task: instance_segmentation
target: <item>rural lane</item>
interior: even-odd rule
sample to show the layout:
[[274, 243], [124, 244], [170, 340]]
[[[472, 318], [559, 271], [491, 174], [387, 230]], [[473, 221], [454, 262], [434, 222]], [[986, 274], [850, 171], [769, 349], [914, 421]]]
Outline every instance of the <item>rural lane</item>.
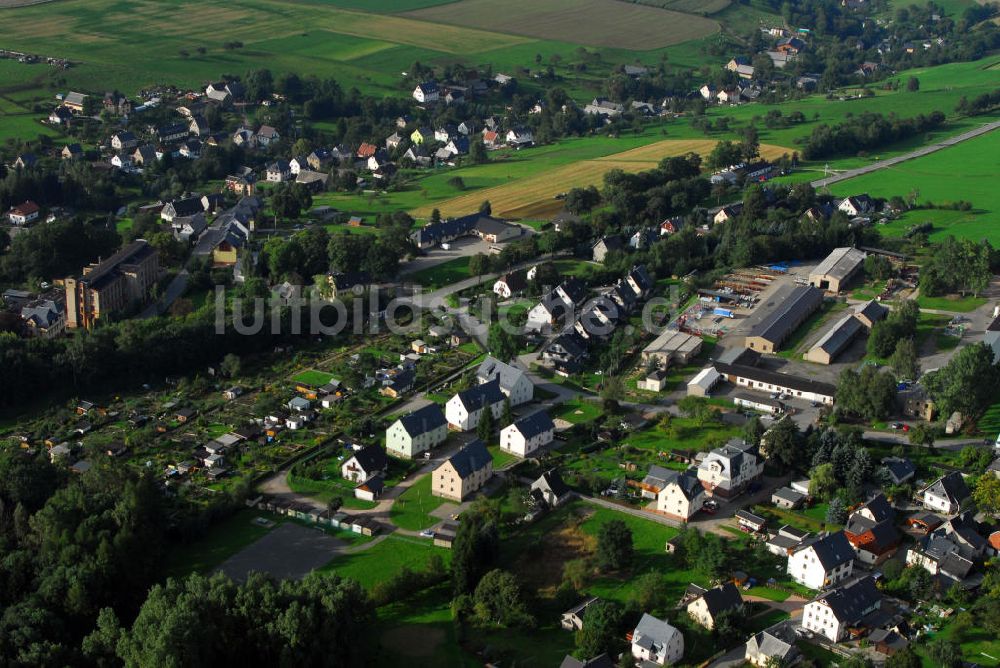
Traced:
[[846, 180], [893, 166], [909, 160], [924, 156], [985, 134], [1000, 127], [1000, 121], [993, 121], [967, 132], [947, 138], [929, 146], [924, 147], [903, 155], [883, 160], [858, 168], [845, 171], [838, 174], [810, 182], [814, 188], [822, 188]]

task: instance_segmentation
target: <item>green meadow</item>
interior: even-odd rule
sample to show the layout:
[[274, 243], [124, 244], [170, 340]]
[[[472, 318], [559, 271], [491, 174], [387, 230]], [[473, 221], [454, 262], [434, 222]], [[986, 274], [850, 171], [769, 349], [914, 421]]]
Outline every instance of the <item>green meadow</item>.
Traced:
[[897, 220], [879, 228], [886, 236], [903, 236], [912, 226], [927, 223], [933, 224], [930, 240], [939, 240], [949, 235], [977, 240], [988, 239], [995, 245], [1000, 243], [1000, 191], [997, 187], [996, 171], [1000, 152], [1000, 130], [987, 134], [923, 157], [901, 163], [890, 168], [835, 184], [831, 189], [835, 194], [843, 196], [864, 191], [874, 196], [888, 198], [897, 195], [907, 198], [910, 193], [915, 193], [917, 202], [941, 205], [961, 201], [971, 202], [973, 208], [969, 211], [930, 208], [911, 210]]

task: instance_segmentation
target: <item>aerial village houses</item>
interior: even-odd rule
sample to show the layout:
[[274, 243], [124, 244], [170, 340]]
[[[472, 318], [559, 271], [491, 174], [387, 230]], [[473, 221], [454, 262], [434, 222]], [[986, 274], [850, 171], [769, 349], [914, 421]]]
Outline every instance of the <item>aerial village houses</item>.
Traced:
[[644, 613], [638, 624], [631, 634], [631, 650], [632, 656], [644, 665], [648, 664], [666, 666], [679, 662], [683, 656], [684, 650], [684, 638], [680, 631], [665, 621]]
[[850, 629], [861, 625], [863, 619], [880, 608], [881, 596], [872, 577], [866, 576], [852, 583], [828, 591], [806, 604], [803, 610], [802, 626], [806, 629], [822, 636], [833, 642], [839, 642], [847, 638]]
[[555, 508], [561, 505], [572, 497], [572, 491], [565, 483], [556, 470], [548, 470], [532, 483], [529, 492], [536, 505], [540, 503], [549, 508]]
[[477, 439], [465, 446], [434, 470], [432, 474], [432, 494], [456, 502], [461, 502], [485, 485], [493, 474], [493, 460], [485, 444]]
[[384, 474], [388, 467], [388, 461], [385, 450], [376, 445], [370, 445], [359, 450], [342, 464], [341, 474], [344, 479], [357, 483], [361, 483], [378, 474]]
[[553, 440], [555, 427], [553, 422], [545, 411], [538, 411], [530, 415], [523, 417], [501, 430], [500, 435], [500, 449], [522, 458], [530, 456], [536, 451]]
[[735, 438], [724, 446], [711, 450], [698, 466], [698, 478], [710, 495], [728, 498], [738, 495], [763, 475], [764, 465], [763, 458], [758, 456], [756, 447]]
[[895, 527], [895, 512], [883, 494], [878, 494], [851, 514], [844, 529], [844, 534], [857, 553], [857, 558], [862, 564], [877, 565], [882, 563], [894, 554], [901, 540], [901, 535]]
[[7, 213], [7, 218], [12, 225], [19, 226], [27, 226], [38, 220], [40, 213], [40, 209], [39, 205], [32, 201], [28, 200], [11, 208]]
[[798, 549], [789, 557], [787, 571], [793, 580], [812, 589], [819, 590], [838, 583], [852, 574], [855, 553], [844, 532], [840, 531], [823, 537]]
[[970, 498], [971, 494], [961, 473], [954, 471], [939, 478], [922, 490], [921, 495], [923, 505], [926, 509], [948, 515], [957, 513], [961, 510], [964, 503]]
[[499, 388], [503, 394], [509, 401], [512, 408], [533, 400], [534, 385], [525, 372], [509, 364], [502, 362], [489, 355], [482, 363], [477, 371], [477, 379], [480, 385], [486, 384], [498, 380]]
[[739, 590], [731, 581], [709, 589], [703, 589], [699, 587], [700, 593], [685, 606], [688, 614], [696, 623], [705, 628], [711, 630], [715, 627], [715, 622], [722, 613], [742, 610], [743, 600]]
[[656, 495], [657, 502], [656, 507], [657, 511], [675, 519], [686, 522], [703, 507], [705, 499], [705, 493], [703, 485], [696, 475], [689, 471], [682, 472], [670, 471], [664, 485]]
[[457, 393], [446, 403], [445, 413], [449, 428], [458, 431], [468, 431], [476, 428], [485, 410], [490, 410], [493, 418], [497, 419], [501, 416], [506, 398], [500, 387], [499, 377], [491, 381]]

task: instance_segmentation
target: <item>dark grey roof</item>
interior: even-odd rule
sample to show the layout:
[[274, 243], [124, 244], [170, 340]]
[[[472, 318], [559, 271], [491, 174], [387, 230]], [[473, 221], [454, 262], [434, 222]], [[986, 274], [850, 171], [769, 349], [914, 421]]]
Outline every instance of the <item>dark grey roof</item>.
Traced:
[[949, 499], [953, 503], [960, 504], [970, 496], [970, 492], [961, 473], [954, 471], [943, 476], [929, 486], [926, 490], [938, 496]]
[[872, 300], [862, 305], [859, 305], [855, 310], [856, 314], [864, 317], [873, 322], [877, 322], [887, 315], [888, 309], [880, 304], [876, 300]]
[[204, 213], [204, 206], [200, 195], [171, 201], [166, 206], [173, 209], [175, 216], [184, 217], [195, 215], [197, 213]]
[[469, 412], [504, 401], [505, 396], [500, 389], [499, 380], [499, 376], [490, 381], [458, 393], [457, 394], [460, 401]]
[[713, 618], [725, 611], [739, 608], [743, 602], [740, 592], [732, 582], [728, 582], [720, 586], [715, 587], [704, 592], [702, 596], [709, 612]]
[[413, 437], [426, 433], [447, 424], [445, 416], [440, 406], [432, 403], [409, 414], [400, 418], [399, 420], [407, 434]]
[[887, 468], [896, 482], [902, 482], [916, 474], [916, 467], [909, 459], [896, 457], [888, 457], [883, 459], [881, 463]]
[[492, 458], [485, 444], [481, 440], [477, 439], [465, 446], [451, 457], [448, 460], [462, 479], [469, 477], [472, 474], [484, 468], [492, 462]]
[[843, 318], [833, 325], [813, 347], [822, 349], [833, 358], [844, 351], [864, 328], [863, 324], [852, 314]]
[[782, 487], [772, 493], [772, 498], [777, 498], [794, 504], [803, 500], [806, 496], [789, 487]]
[[839, 587], [819, 596], [816, 600], [826, 602], [839, 622], [854, 623], [859, 621], [876, 607], [881, 600], [881, 596], [876, 587], [874, 579], [870, 576], [866, 576], [852, 583]]
[[370, 445], [356, 452], [353, 456], [364, 471], [369, 472], [383, 470], [388, 466], [388, 460], [385, 451], [379, 445]]
[[823, 302], [823, 292], [813, 286], [795, 286], [783, 285], [773, 294], [766, 303], [757, 308], [768, 309], [767, 315], [752, 328], [748, 336], [759, 337], [777, 344], [783, 341], [798, 327], [808, 314], [814, 311]]
[[826, 571], [832, 570], [838, 566], [854, 560], [855, 554], [843, 531], [838, 531], [817, 540], [809, 545], [814, 551], [818, 560]]
[[413, 387], [416, 377], [416, 372], [412, 369], [402, 371], [395, 376], [393, 378], [389, 384], [389, 387], [398, 392], [406, 391]]
[[541, 410], [515, 421], [513, 425], [521, 434], [526, 440], [550, 430], [554, 430], [554, 424], [546, 411]]
[[872, 515], [876, 522], [881, 522], [885, 520], [892, 520], [895, 516], [895, 511], [889, 503], [884, 494], [879, 493], [866, 503], [862, 508], [868, 510]]
[[557, 470], [553, 469], [543, 473], [540, 477], [536, 484], [540, 481], [557, 497], [562, 497], [573, 491], [566, 485]]
[[615, 664], [609, 656], [605, 653], [586, 661], [582, 661], [570, 655], [565, 656], [559, 668], [614, 668]]
[[575, 277], [571, 277], [561, 283], [559, 287], [571, 300], [575, 304], [582, 302], [587, 293], [587, 287], [582, 281]]

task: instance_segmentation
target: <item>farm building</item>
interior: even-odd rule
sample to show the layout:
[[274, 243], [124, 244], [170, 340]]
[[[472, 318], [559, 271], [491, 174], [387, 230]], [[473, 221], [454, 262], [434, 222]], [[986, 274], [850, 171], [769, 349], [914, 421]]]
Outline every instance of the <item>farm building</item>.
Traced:
[[831, 364], [865, 329], [861, 321], [852, 314], [844, 317], [835, 323], [804, 355], [804, 359], [817, 363], [827, 365]]
[[713, 388], [723, 379], [723, 375], [713, 367], [707, 367], [697, 374], [687, 385], [687, 395], [694, 396], [707, 397]]
[[662, 333], [642, 351], [642, 362], [648, 362], [655, 359], [661, 366], [666, 367], [673, 363], [684, 365], [690, 362], [702, 350], [702, 340], [698, 337], [675, 330], [667, 330]]
[[866, 256], [864, 252], [850, 247], [841, 247], [833, 250], [809, 275], [809, 282], [811, 286], [819, 289], [836, 293], [841, 291], [854, 276], [861, 270]]
[[864, 326], [870, 330], [875, 323], [885, 318], [888, 313], [888, 309], [880, 304], [876, 300], [872, 300], [856, 307], [855, 306], [854, 316], [861, 321]]
[[823, 300], [823, 292], [811, 286], [794, 286], [784, 285], [773, 293], [766, 303], [759, 306], [761, 316], [745, 338], [745, 347], [764, 353], [774, 353], [794, 332], [801, 324], [819, 308]]
[[656, 369], [637, 382], [637, 389], [655, 392], [661, 392], [667, 383], [667, 372], [662, 369]]
[[798, 377], [761, 368], [715, 362], [714, 369], [731, 382], [739, 386], [762, 392], [784, 394], [796, 398], [830, 405], [834, 403], [835, 387], [830, 384]]

